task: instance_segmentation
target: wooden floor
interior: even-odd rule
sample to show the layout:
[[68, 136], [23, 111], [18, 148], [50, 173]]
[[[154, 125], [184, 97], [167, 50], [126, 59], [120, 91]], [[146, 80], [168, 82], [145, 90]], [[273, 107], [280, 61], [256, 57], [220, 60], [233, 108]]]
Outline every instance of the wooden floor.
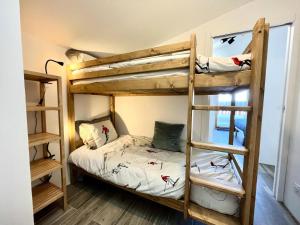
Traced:
[[[100, 182], [90, 178], [73, 185], [69, 185], [68, 190], [69, 204], [68, 208], [65, 212], [56, 204], [51, 205], [35, 215], [35, 223], [41, 225], [54, 224], [73, 225], [78, 224], [85, 225], [113, 225], [111, 224], [121, 225], [125, 224], [130, 225], [148, 225], [152, 224], [163, 225], [203, 225], [200, 223], [192, 220], [184, 221], [182, 214], [153, 202], [143, 199]], [[255, 220], [255, 225], [295, 225], [297, 224], [283, 206], [277, 202], [269, 195], [269, 191], [262, 177], [263, 176], [259, 176]]]

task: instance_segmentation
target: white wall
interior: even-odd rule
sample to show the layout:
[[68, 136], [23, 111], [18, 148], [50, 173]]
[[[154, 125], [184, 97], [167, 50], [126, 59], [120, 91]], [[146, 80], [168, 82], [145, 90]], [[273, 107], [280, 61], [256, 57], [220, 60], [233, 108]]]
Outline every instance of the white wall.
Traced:
[[[65, 65], [69, 63], [68, 59], [65, 56], [65, 52], [67, 48], [45, 41], [23, 32], [22, 37], [23, 51], [24, 69], [40, 72], [44, 72], [44, 66], [47, 59], [54, 59], [60, 61], [64, 61]], [[75, 95], [75, 110], [76, 112], [75, 119], [89, 119], [99, 116], [97, 115], [107, 114], [108, 110], [108, 97], [81, 95]], [[67, 108], [66, 68], [51, 62], [48, 65], [48, 73], [61, 76], [62, 77], [63, 87], [62, 93], [63, 93], [64, 120], [65, 150], [65, 155], [67, 160], [69, 149], [68, 126], [67, 119]], [[26, 91], [26, 101], [29, 103], [35, 104], [39, 102], [39, 89], [38, 82], [26, 81], [25, 85]], [[49, 132], [58, 133], [58, 121], [57, 112], [53, 111], [48, 111], [46, 116], [47, 120], [47, 131]], [[56, 83], [46, 85], [46, 105], [57, 105]], [[28, 129], [29, 133], [33, 133], [35, 124], [35, 116], [33, 112], [29, 112], [27, 116], [28, 120]], [[51, 153], [56, 155], [55, 159], [59, 159], [59, 147], [58, 143], [51, 143], [49, 146]], [[58, 171], [53, 174], [52, 182], [60, 186], [60, 173]], [[41, 127], [40, 120], [40, 114], [38, 114], [38, 130], [39, 132]], [[30, 158], [33, 159], [34, 150], [30, 148]], [[37, 157], [41, 156], [42, 151], [39, 150]], [[69, 182], [69, 173], [67, 173], [67, 185]]]
[[[61, 61], [67, 62], [67, 60], [64, 56], [65, 48], [38, 39], [26, 33], [22, 33], [23, 57], [24, 65], [24, 69], [44, 73], [44, 67], [46, 60], [50, 58]], [[50, 62], [48, 65], [48, 73], [62, 76], [63, 88], [63, 103], [64, 109], [63, 113], [65, 124], [64, 130], [65, 140], [65, 152], [68, 153], [68, 135], [67, 122], [66, 87], [65, 68]], [[27, 104], [37, 104], [39, 101], [39, 87], [38, 82], [25, 81], [26, 99]], [[47, 111], [46, 113], [47, 131], [53, 133], [59, 133], [58, 120], [58, 115], [56, 111]], [[57, 105], [56, 83], [52, 81], [52, 84], [46, 84], [46, 91], [45, 100], [46, 105], [53, 106]], [[28, 133], [34, 133], [35, 119], [35, 112], [27, 112], [28, 126]], [[59, 160], [59, 145], [57, 141], [56, 143], [49, 143], [49, 149], [51, 153], [56, 155], [55, 159]], [[51, 181], [57, 185], [60, 185], [60, 172], [58, 171], [54, 173]], [[41, 126], [40, 113], [38, 113], [38, 121], [37, 132], [40, 132]], [[33, 160], [34, 149], [30, 148], [30, 159]], [[38, 148], [37, 160], [42, 154], [41, 148]]]
[[1, 1], [0, 14], [0, 27], [1, 31], [0, 42], [1, 55], [0, 56], [0, 96], [1, 108], [0, 112], [1, 124], [0, 128], [1, 154], [0, 162], [1, 166], [0, 175], [1, 179], [0, 192], [0, 224], [5, 225], [28, 225], [33, 224], [33, 217], [29, 163], [26, 121], [25, 95], [24, 90], [22, 53], [20, 27], [19, 1], [15, 0]]
[[[128, 133], [135, 135], [142, 135], [152, 137], [154, 130], [154, 125], [155, 121], [162, 121], [172, 123], [181, 123], [186, 124], [187, 118], [187, 96], [133, 96], [125, 97], [116, 97], [116, 112], [117, 114], [116, 119], [117, 129], [121, 135]], [[201, 121], [202, 117], [200, 112], [195, 112], [194, 117], [195, 119], [193, 136], [195, 140], [207, 140], [207, 131], [202, 132], [207, 126], [208, 121]], [[199, 103], [205, 104], [201, 98], [202, 97], [196, 96], [195, 103], [201, 104]], [[186, 126], [182, 135], [183, 140], [186, 138]]]
[[[215, 36], [250, 30], [257, 19], [264, 16], [271, 25], [278, 25], [293, 21], [293, 33], [291, 57], [291, 62], [289, 70], [288, 94], [286, 98], [287, 103], [286, 107], [284, 123], [284, 134], [281, 143], [285, 149], [289, 149], [289, 154], [285, 153], [281, 156], [282, 161], [278, 164], [286, 165], [288, 159], [286, 183], [282, 182], [277, 186], [278, 198], [283, 199], [285, 204], [295, 217], [300, 221], [300, 196], [294, 191], [294, 182], [300, 183], [300, 178], [299, 173], [300, 169], [300, 165], [298, 161], [300, 153], [300, 127], [294, 122], [300, 113], [300, 109], [299, 105], [300, 101], [299, 84], [299, 76], [300, 71], [299, 64], [300, 23], [299, 19], [300, 15], [300, 2], [297, 0], [276, 1], [272, 0], [255, 0], [237, 9], [231, 11], [194, 29], [188, 31], [163, 43], [167, 43], [182, 40], [187, 40], [192, 32], [197, 33], [198, 45], [198, 53], [211, 55], [212, 45], [212, 37]], [[284, 165], [279, 173], [283, 175], [286, 171]], [[285, 188], [284, 197], [282, 194], [282, 188]]]

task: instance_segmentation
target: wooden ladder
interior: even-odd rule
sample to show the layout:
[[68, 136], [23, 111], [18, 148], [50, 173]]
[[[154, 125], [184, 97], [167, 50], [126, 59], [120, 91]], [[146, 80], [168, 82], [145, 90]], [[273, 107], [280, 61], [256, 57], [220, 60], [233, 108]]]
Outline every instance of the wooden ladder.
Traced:
[[[187, 129], [186, 160], [185, 186], [184, 201], [184, 214], [185, 218], [190, 216], [195, 219], [212, 224], [241, 224], [246, 225], [253, 224], [253, 220], [255, 200], [256, 183], [258, 160], [263, 99], [267, 51], [269, 25], [265, 23], [264, 17], [256, 23], [253, 32], [253, 38], [251, 44], [252, 48], [251, 83], [250, 85], [249, 106], [239, 107], [234, 105], [226, 106], [194, 105], [195, 87], [194, 89], [196, 54], [196, 35], [191, 35], [190, 68], [188, 82], [188, 106]], [[240, 185], [234, 185], [221, 182], [217, 180], [202, 178], [191, 175], [190, 171], [191, 167], [191, 154], [192, 148], [195, 148], [228, 153], [229, 159], [233, 159], [234, 163], [237, 164], [234, 154], [244, 155], [244, 165], [243, 174], [239, 171], [240, 177], [242, 181]], [[231, 111], [230, 124], [230, 134], [229, 145], [221, 145], [192, 141], [193, 119], [193, 110], [221, 111]], [[242, 199], [241, 204], [241, 218], [239, 219], [215, 212], [215, 211], [199, 207], [195, 204], [190, 202], [190, 196], [191, 184], [205, 187], [237, 196]], [[246, 147], [239, 147], [233, 146], [234, 115], [236, 111], [243, 111], [248, 113], [247, 116]], [[241, 168], [235, 166], [237, 170]]]

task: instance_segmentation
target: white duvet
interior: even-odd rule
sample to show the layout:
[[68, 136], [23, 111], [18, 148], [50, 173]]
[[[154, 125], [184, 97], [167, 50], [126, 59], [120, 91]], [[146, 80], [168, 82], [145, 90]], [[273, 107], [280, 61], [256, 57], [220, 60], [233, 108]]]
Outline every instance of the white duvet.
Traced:
[[[151, 148], [151, 142], [150, 138], [125, 135], [106, 145], [94, 150], [89, 150], [86, 146], [82, 146], [70, 154], [69, 161], [79, 167], [90, 173], [124, 187], [130, 188], [140, 192], [152, 195], [178, 199], [182, 198], [184, 193], [185, 169], [185, 154], [181, 152], [174, 152]], [[216, 179], [227, 182], [239, 184], [233, 169], [228, 161], [227, 156], [223, 154], [211, 152], [194, 150], [192, 157], [192, 166], [191, 173], [195, 176], [207, 177], [209, 179]], [[199, 205], [227, 214], [238, 215], [239, 201], [237, 197], [202, 187], [192, 185], [191, 194], [191, 200]], [[214, 166], [210, 165], [212, 161]]]

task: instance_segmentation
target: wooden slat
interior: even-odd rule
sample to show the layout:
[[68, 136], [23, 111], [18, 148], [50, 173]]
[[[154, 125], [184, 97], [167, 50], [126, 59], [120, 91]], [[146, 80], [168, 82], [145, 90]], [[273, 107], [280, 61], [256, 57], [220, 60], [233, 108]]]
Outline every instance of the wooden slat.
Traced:
[[57, 76], [48, 74], [42, 73], [26, 70], [24, 70], [24, 78], [25, 80], [40, 81], [44, 82], [55, 81], [57, 80]]
[[55, 110], [59, 110], [61, 109], [60, 107], [50, 106], [27, 106], [27, 110], [28, 112], [39, 111]]
[[57, 187], [53, 184], [49, 183], [44, 183], [42, 184], [37, 186], [33, 188], [32, 187], [33, 203], [33, 212], [36, 213], [47, 206], [59, 199], [63, 196], [63, 192]]
[[62, 168], [62, 165], [58, 161], [50, 159], [40, 159], [38, 160], [32, 161], [30, 165], [31, 173], [31, 181], [37, 180], [38, 179], [46, 175], [47, 175], [56, 170]]
[[243, 173], [241, 168], [237, 160], [236, 161], [236, 157], [233, 155], [235, 154], [229, 153], [230, 160], [233, 161], [234, 166], [236, 169], [240, 177], [240, 180], [243, 181]]
[[62, 88], [62, 80], [60, 76], [57, 82], [57, 100], [58, 104], [61, 108], [58, 115], [59, 129], [60, 142], [59, 140], [60, 148], [60, 161], [63, 166], [61, 169], [61, 184], [62, 190], [64, 194], [63, 199], [63, 207], [65, 211], [67, 207], [67, 197], [66, 178], [65, 154], [64, 145], [65, 145], [64, 141], [64, 123], [62, 105], [63, 105]]
[[182, 51], [191, 49], [190, 48], [190, 42], [189, 41], [185, 42], [181, 42], [179, 43], [162, 46], [147, 49], [135, 51], [133, 52], [115, 55], [101, 58], [84, 62], [76, 64], [70, 65], [70, 69], [72, 70], [76, 70], [93, 66], [95, 66], [114, 63], [118, 62], [131, 60], [141, 58], [149, 57], [154, 56], [171, 53]]
[[214, 190], [230, 194], [235, 195], [239, 197], [244, 197], [245, 193], [245, 191], [241, 184], [234, 184], [223, 182], [220, 180], [215, 179], [211, 178], [202, 178], [198, 176], [197, 177], [192, 175], [191, 174], [190, 179], [192, 183], [193, 184], [205, 187], [210, 188]]
[[114, 126], [116, 126], [115, 121], [115, 113], [116, 115], [115, 110], [115, 96], [110, 96], [110, 100], [109, 98], [110, 104], [110, 114], [111, 120]]
[[[164, 93], [162, 92], [173, 94], [188, 94], [188, 76], [184, 75], [180, 76], [172, 76], [153, 78], [130, 80], [120, 80], [104, 82], [99, 82], [87, 84], [81, 84], [69, 85], [70, 93], [77, 94], [107, 94], [105, 95], [115, 94], [128, 95], [136, 93], [145, 93], [143, 94], [159, 92]], [[210, 91], [217, 92], [227, 92], [237, 88], [242, 88], [250, 86], [251, 71], [247, 70], [246, 71], [230, 72], [218, 75], [219, 76], [213, 76], [209, 74], [200, 74], [195, 76], [195, 87], [196, 93], [206, 93]]]
[[191, 217], [196, 220], [200, 221], [208, 225], [242, 225], [236, 217], [223, 214], [217, 212], [200, 206], [193, 203], [191, 203], [188, 211], [190, 216]]
[[218, 111], [251, 111], [251, 107], [247, 106], [243, 107], [237, 106], [219, 106], [203, 105], [194, 105], [193, 108], [195, 110], [201, 110]]
[[165, 70], [183, 68], [187, 68], [189, 65], [189, 59], [188, 57], [186, 58], [178, 59], [174, 59], [166, 61], [139, 65], [131, 66], [120, 68], [115, 68], [107, 70], [96, 71], [92, 72], [73, 74], [71, 73], [69, 76], [69, 80], [79, 80], [95, 78], [113, 76], [121, 75], [138, 73], [145, 72], [161, 71]]
[[249, 124], [246, 142], [246, 145], [249, 150], [249, 156], [244, 161], [244, 167], [243, 172], [244, 178], [244, 182], [243, 186], [245, 187], [246, 195], [245, 199], [242, 203], [242, 225], [248, 225], [253, 224], [255, 202], [257, 174], [260, 141], [261, 127], [265, 80], [268, 37], [269, 25], [265, 24], [265, 19], [261, 17], [256, 24], [253, 30], [252, 47], [251, 51], [252, 55], [251, 70], [252, 68], [249, 103], [253, 108], [249, 120], [250, 124]]
[[194, 147], [199, 149], [203, 149], [215, 151], [222, 152], [230, 153], [234, 154], [245, 155], [249, 152], [248, 151], [245, 147], [234, 146], [230, 145], [221, 145], [209, 143], [199, 142], [191, 142], [192, 147]]
[[187, 82], [188, 88], [188, 96], [187, 129], [187, 134], [186, 153], [185, 151], [186, 157], [185, 182], [184, 197], [184, 217], [187, 218], [188, 216], [188, 210], [190, 202], [190, 183], [189, 176], [190, 178], [191, 156], [191, 145], [190, 145], [192, 137], [193, 123], [193, 115], [192, 106], [194, 103], [194, 89], [195, 75], [196, 53], [196, 35], [192, 33], [191, 38], [190, 47], [191, 51], [190, 53], [189, 74]]
[[35, 134], [29, 134], [28, 137], [29, 143], [29, 147], [31, 147], [39, 145], [48, 143], [54, 141], [60, 140], [60, 136], [55, 134], [49, 133], [37, 133]]

